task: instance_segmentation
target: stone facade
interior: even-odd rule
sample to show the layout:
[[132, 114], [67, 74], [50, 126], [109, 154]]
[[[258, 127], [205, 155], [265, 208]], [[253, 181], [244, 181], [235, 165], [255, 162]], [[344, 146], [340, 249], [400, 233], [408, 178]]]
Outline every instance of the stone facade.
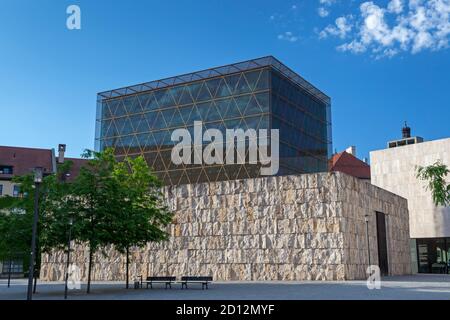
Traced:
[[[133, 250], [130, 267], [132, 277], [140, 275], [171, 275], [179, 277], [186, 275], [211, 275], [217, 280], [345, 280], [366, 278], [365, 270], [368, 263], [366, 233], [364, 215], [370, 214], [369, 231], [372, 263], [377, 263], [377, 249], [375, 211], [384, 212], [386, 216], [389, 267], [390, 275], [410, 274], [409, 230], [407, 204], [405, 199], [340, 172], [251, 179], [166, 187], [164, 191], [170, 206], [176, 213], [173, 223], [169, 226], [170, 240], [164, 243], [148, 244], [146, 248]], [[92, 280], [124, 280], [125, 258], [108, 247], [107, 257], [96, 254]], [[62, 252], [42, 256], [41, 280], [63, 280], [65, 257]], [[71, 260], [80, 267], [83, 280], [87, 278], [88, 249], [78, 247]]]
[[[410, 238], [425, 238], [450, 237], [450, 207], [437, 207], [433, 204], [431, 192], [426, 189], [426, 182], [420, 180], [416, 177], [417, 173], [417, 166], [424, 166], [431, 165], [438, 160], [450, 167], [450, 138], [443, 139], [371, 152], [372, 183], [378, 186], [408, 199], [410, 228]], [[450, 176], [447, 176], [447, 182], [450, 183]]]

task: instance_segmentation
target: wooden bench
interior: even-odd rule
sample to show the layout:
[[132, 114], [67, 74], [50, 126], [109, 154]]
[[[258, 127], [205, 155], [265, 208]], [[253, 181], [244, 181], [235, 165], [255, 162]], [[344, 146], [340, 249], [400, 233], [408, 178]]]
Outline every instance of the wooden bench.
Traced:
[[171, 288], [171, 284], [176, 281], [176, 277], [168, 276], [163, 276], [159, 277], [157, 276], [147, 277], [145, 281], [142, 279], [142, 275], [141, 278], [141, 287], [142, 289], [143, 283], [146, 283], [147, 288], [147, 290], [150, 284], [150, 288], [153, 289], [153, 283], [164, 283], [165, 285], [165, 289], [169, 288], [167, 287]]
[[188, 283], [195, 283], [202, 284], [202, 290], [206, 289], [204, 288], [208, 289], [208, 284], [213, 281], [213, 278], [209, 276], [197, 276], [199, 277], [193, 276], [183, 276], [180, 282], [182, 286], [181, 289], [186, 288], [187, 290], [188, 286]]

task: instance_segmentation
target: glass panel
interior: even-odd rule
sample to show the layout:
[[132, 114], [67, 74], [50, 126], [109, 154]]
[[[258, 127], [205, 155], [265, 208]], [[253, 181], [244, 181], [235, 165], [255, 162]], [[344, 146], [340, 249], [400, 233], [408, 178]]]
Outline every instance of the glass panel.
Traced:
[[162, 129], [166, 127], [166, 125], [162, 116], [161, 112], [158, 112], [155, 121], [153, 123], [152, 129], [154, 130], [158, 129]]
[[110, 126], [111, 126], [112, 121], [111, 120], [107, 120], [102, 122], [101, 134], [101, 138], [104, 138], [108, 136]]
[[226, 117], [223, 118], [230, 118], [241, 117], [241, 112], [240, 114], [239, 109], [234, 99], [232, 98], [230, 101], [230, 103], [228, 109], [226, 113]]
[[223, 118], [227, 117], [227, 115], [228, 107], [230, 103], [230, 99], [222, 99], [224, 100], [220, 100], [216, 101], [216, 105], [217, 109], [221, 116]]
[[197, 101], [201, 101], [210, 100], [212, 98], [208, 88], [206, 84], [203, 84], [198, 95], [197, 100]]
[[237, 87], [238, 82], [240, 77], [240, 74], [236, 74], [234, 75], [233, 75], [225, 77], [226, 82], [232, 94], [233, 93], [234, 93]]
[[147, 136], [147, 140], [145, 146], [150, 149], [153, 150], [155, 150], [158, 145], [154, 137], [153, 133], [148, 133]]
[[162, 115], [166, 124], [166, 127], [169, 127], [171, 123], [171, 121], [175, 112], [175, 109], [173, 108], [171, 109], [169, 109], [162, 111]]
[[193, 125], [194, 123], [194, 121], [199, 121], [201, 120], [201, 116], [197, 109], [197, 108], [194, 104], [191, 109], [192, 109], [187, 122], [188, 125]]
[[169, 107], [174, 105], [175, 103], [172, 96], [168, 91], [167, 89], [163, 89], [155, 92], [155, 96], [157, 100], [160, 107], [163, 108]]
[[268, 69], [265, 69], [262, 71], [257, 84], [255, 90], [264, 90], [269, 88], [269, 73]]
[[242, 75], [237, 85], [236, 89], [235, 94], [242, 94], [251, 92], [251, 88], [250, 88], [244, 75], [242, 73]]
[[116, 110], [114, 115], [115, 117], [119, 117], [122, 116], [126, 114], [126, 111], [123, 100], [121, 99], [120, 99]]
[[177, 108], [175, 111], [171, 121], [170, 124], [171, 127], [178, 127], [183, 125], [184, 123], [181, 115]]
[[206, 82], [206, 86], [207, 85], [209, 90], [213, 97], [215, 97], [220, 83], [221, 83], [221, 79], [220, 78], [217, 78], [210, 80]]
[[231, 95], [231, 92], [229, 88], [224, 79], [221, 79], [220, 82], [216, 95], [216, 97], [226, 97]]
[[207, 117], [207, 121], [214, 121], [221, 120], [221, 117], [219, 112], [218, 111], [214, 102], [211, 102], [209, 106], [209, 110], [210, 109]]
[[120, 104], [120, 100], [116, 99], [114, 100], [112, 100], [105, 103], [107, 104], [104, 104], [105, 107], [103, 111], [103, 117], [105, 118], [109, 118], [115, 116], [118, 105]]
[[225, 125], [227, 129], [238, 129], [242, 128], [241, 121], [241, 119], [235, 119], [233, 120], [229, 120], [225, 121]]
[[170, 89], [170, 93], [172, 96], [175, 102], [175, 104], [178, 104], [183, 93], [184, 87], [182, 86], [177, 86], [179, 87], [174, 87]]
[[201, 81], [200, 83], [198, 83], [190, 84], [188, 87], [190, 91], [192, 98], [193, 98], [195, 102], [196, 100], [202, 85]]
[[257, 117], [252, 117], [244, 118], [244, 120], [247, 126], [247, 128], [256, 129], [254, 130], [258, 129], [259, 125], [259, 122], [261, 118], [260, 116], [255, 116]]
[[140, 120], [142, 116], [142, 115], [138, 114], [140, 115], [133, 115], [129, 117], [130, 121], [131, 124], [133, 128], [133, 132], [137, 132], [137, 130], [139, 126]]
[[246, 72], [245, 75], [246, 78], [252, 91], [254, 91], [256, 87], [261, 71], [259, 70], [255, 70], [257, 71]]
[[188, 87], [185, 86], [183, 90], [183, 92], [179, 101], [179, 104], [182, 105], [186, 104], [190, 104], [194, 101], [193, 100], [189, 91]]
[[126, 109], [127, 113], [130, 114], [141, 112], [142, 110], [140, 107], [140, 105], [138, 99], [137, 100], [136, 96], [129, 96], [129, 97], [123, 99]]
[[246, 108], [244, 114], [246, 116], [250, 115], [257, 114], [261, 113], [261, 109], [260, 109], [258, 104], [254, 96], [252, 96], [249, 103]]
[[138, 124], [136, 128], [136, 132], [144, 132], [149, 131], [149, 127], [146, 119], [144, 115], [139, 115], [139, 120]]
[[183, 107], [179, 109], [179, 111], [181, 115], [182, 121], [183, 119], [184, 124], [188, 124], [189, 122], [189, 117], [193, 106], [191, 105], [189, 106]]
[[269, 117], [267, 116], [262, 116], [259, 125], [259, 129], [269, 129]]
[[210, 110], [210, 103], [201, 103], [197, 105], [198, 112], [202, 121], [208, 121], [208, 114]]
[[141, 109], [144, 111], [146, 111], [147, 105], [152, 95], [148, 93], [144, 94], [142, 94], [138, 95], [138, 100], [141, 106]]
[[244, 114], [245, 112], [245, 110], [250, 100], [251, 95], [244, 95], [246, 96], [242, 96], [235, 98], [235, 100], [236, 104], [241, 114]]
[[259, 93], [255, 95], [257, 101], [262, 112], [269, 112], [270, 108], [269, 95], [268, 91], [264, 93]]

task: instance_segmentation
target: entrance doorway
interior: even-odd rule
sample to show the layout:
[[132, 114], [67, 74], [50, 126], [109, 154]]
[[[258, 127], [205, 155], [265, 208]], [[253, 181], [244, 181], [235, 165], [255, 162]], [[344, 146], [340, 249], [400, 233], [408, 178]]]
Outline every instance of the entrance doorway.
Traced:
[[387, 244], [386, 227], [385, 214], [380, 212], [376, 212], [377, 233], [378, 251], [378, 258], [381, 275], [385, 276], [389, 274], [388, 258], [387, 251]]

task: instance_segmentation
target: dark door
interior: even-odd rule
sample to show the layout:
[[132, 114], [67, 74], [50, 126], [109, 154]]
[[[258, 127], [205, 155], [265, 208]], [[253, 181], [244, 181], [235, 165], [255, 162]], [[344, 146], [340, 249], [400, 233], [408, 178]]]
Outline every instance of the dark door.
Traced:
[[376, 212], [377, 231], [378, 253], [378, 258], [380, 270], [382, 275], [388, 275], [389, 272], [388, 265], [387, 246], [386, 229], [385, 214], [380, 212]]

